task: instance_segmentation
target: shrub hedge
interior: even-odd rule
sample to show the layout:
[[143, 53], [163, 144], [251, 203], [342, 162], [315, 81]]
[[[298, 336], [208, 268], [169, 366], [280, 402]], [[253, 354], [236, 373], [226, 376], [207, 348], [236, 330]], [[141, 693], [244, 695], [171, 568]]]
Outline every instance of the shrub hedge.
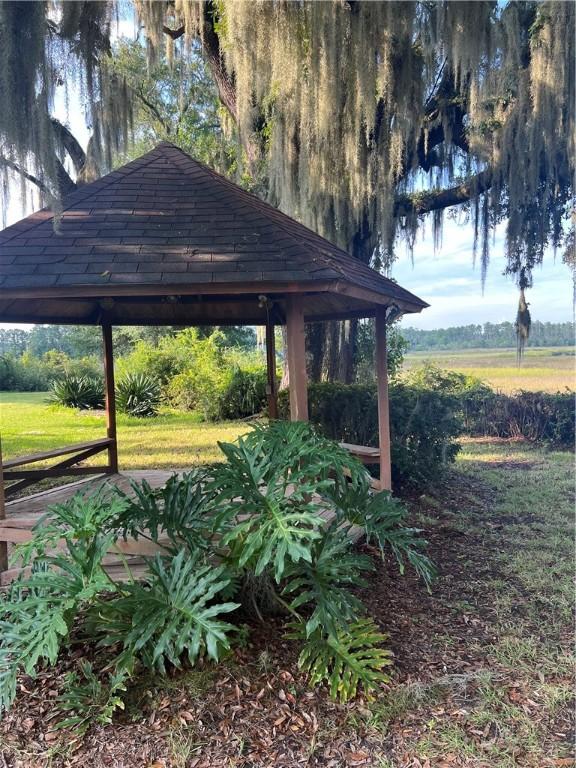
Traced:
[[510, 395], [499, 393], [486, 388], [464, 393], [461, 400], [464, 426], [466, 433], [473, 436], [522, 437], [535, 442], [544, 442], [554, 447], [573, 449], [575, 442], [574, 392], [554, 393], [520, 391]]
[[[574, 393], [519, 392], [509, 395], [496, 392], [474, 377], [429, 366], [391, 383], [389, 388], [391, 433], [392, 475], [395, 486], [409, 485], [422, 486], [438, 477], [443, 468], [454, 460], [460, 448], [455, 438], [461, 435], [499, 437], [520, 437], [555, 447], [573, 449], [575, 440]], [[345, 385], [337, 383], [309, 384], [309, 417], [325, 436], [341, 441], [365, 445], [378, 445], [377, 393], [375, 385]], [[289, 392], [285, 390], [279, 394], [279, 414], [282, 419], [289, 417]]]
[[475, 377], [429, 365], [409, 375], [409, 381], [420, 386], [446, 392], [454, 396], [465, 433], [471, 436], [481, 436], [511, 438], [521, 437], [534, 442], [542, 442], [558, 448], [573, 448], [575, 439], [574, 392], [567, 391], [554, 393], [522, 391], [506, 394], [493, 390], [490, 386]]
[[[453, 393], [397, 381], [389, 385], [392, 449], [392, 476], [396, 486], [408, 485], [421, 486], [435, 479], [446, 465], [453, 461], [459, 449], [456, 439], [462, 430], [462, 421], [458, 412], [457, 401]], [[341, 441], [365, 445], [378, 445], [378, 420], [376, 387], [372, 385], [347, 385], [335, 383], [318, 383], [309, 385], [309, 418], [325, 436]], [[282, 418], [289, 417], [289, 392], [285, 390], [279, 395], [279, 411]]]

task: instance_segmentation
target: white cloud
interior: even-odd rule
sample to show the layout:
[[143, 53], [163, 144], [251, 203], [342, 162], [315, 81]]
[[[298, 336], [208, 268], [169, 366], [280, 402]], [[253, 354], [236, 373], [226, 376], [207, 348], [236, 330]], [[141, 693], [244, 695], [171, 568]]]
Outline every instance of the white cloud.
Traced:
[[[433, 253], [431, 237], [416, 244], [413, 265], [408, 255], [402, 255], [393, 266], [392, 275], [401, 285], [430, 303], [430, 307], [418, 315], [409, 315], [404, 318], [403, 325], [429, 329], [470, 323], [497, 322], [515, 319], [518, 292], [513, 278], [503, 275], [506, 264], [503, 240], [503, 227], [499, 228], [494, 239], [484, 290], [482, 289], [480, 263], [473, 264], [472, 227], [464, 227], [448, 221], [444, 229], [444, 245], [437, 253]], [[550, 251], [546, 255], [543, 265], [534, 271], [534, 287], [526, 292], [533, 319], [560, 322], [572, 319], [572, 283], [569, 271]]]

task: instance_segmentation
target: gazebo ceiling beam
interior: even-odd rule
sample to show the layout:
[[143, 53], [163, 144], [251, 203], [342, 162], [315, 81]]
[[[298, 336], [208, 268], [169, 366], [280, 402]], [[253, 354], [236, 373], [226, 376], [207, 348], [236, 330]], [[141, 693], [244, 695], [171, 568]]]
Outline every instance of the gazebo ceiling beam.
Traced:
[[[359, 311], [373, 314], [377, 307], [395, 304], [403, 311], [410, 312], [415, 311], [413, 306], [392, 294], [387, 296], [367, 288], [335, 280], [325, 282], [284, 284], [264, 283], [246, 285], [239, 283], [226, 284], [164, 285], [131, 286], [121, 285], [80, 285], [71, 290], [60, 288], [37, 288], [15, 289], [8, 292], [0, 289], [0, 302], [7, 300], [48, 300], [69, 302], [86, 300], [99, 301], [109, 300], [127, 302], [139, 301], [149, 303], [155, 301], [164, 302], [170, 297], [177, 297], [179, 302], [191, 301], [195, 302], [212, 301], [216, 299], [234, 301], [243, 296], [248, 300], [255, 300], [262, 294], [276, 300], [295, 294], [306, 296], [321, 296], [331, 297], [342, 307], [333, 314], [341, 319], [357, 315]], [[360, 310], [354, 303], [365, 304], [365, 309]], [[353, 303], [351, 307], [346, 299], [351, 299]], [[310, 321], [314, 319], [309, 311]]]
[[[8, 302], [0, 300], [0, 315], [4, 321], [94, 325], [101, 323], [104, 318], [116, 325], [168, 325], [179, 324], [202, 325], [216, 324], [221, 325], [265, 325], [267, 313], [260, 299], [265, 296], [274, 324], [283, 325], [286, 321], [285, 306], [288, 298], [295, 294], [281, 295], [270, 292], [263, 294], [224, 295], [220, 294], [201, 295], [183, 294], [80, 297], [70, 297], [63, 301], [53, 297], [45, 297], [34, 300], [15, 299]], [[310, 322], [364, 318], [374, 316], [375, 307], [358, 299], [348, 298], [345, 308], [341, 306], [337, 294], [314, 291], [300, 295], [305, 321]]]
[[[4, 290], [0, 289], [0, 299], [41, 299], [56, 298], [65, 300], [84, 298], [148, 297], [174, 295], [211, 296], [226, 295], [231, 296], [246, 295], [250, 296], [262, 294], [271, 295], [318, 293], [329, 293], [338, 281], [312, 281], [288, 283], [262, 282], [245, 284], [240, 282], [229, 283], [165, 284], [130, 285], [120, 284], [94, 284], [76, 285], [72, 288], [54, 287], [32, 287]], [[379, 303], [386, 301], [385, 297], [380, 294]]]

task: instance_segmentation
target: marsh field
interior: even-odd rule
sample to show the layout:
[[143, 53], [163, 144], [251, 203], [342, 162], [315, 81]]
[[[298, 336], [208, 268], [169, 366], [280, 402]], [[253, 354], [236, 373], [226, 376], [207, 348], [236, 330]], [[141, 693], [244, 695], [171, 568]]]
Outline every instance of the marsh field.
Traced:
[[574, 389], [576, 384], [574, 347], [540, 347], [526, 350], [520, 367], [516, 363], [516, 349], [467, 349], [460, 351], [416, 352], [408, 352], [404, 360], [404, 367], [409, 370], [429, 362], [441, 368], [445, 368], [478, 377], [496, 389], [507, 393], [522, 389], [547, 392], [563, 392], [566, 388]]
[[404, 368], [410, 370], [429, 362], [439, 367], [457, 371], [478, 377], [496, 389], [508, 393], [518, 390], [543, 391], [553, 393], [576, 388], [575, 361], [575, 347], [543, 347], [526, 349], [521, 365], [517, 366], [515, 349], [473, 349], [457, 351], [449, 351], [407, 352], [404, 362]]

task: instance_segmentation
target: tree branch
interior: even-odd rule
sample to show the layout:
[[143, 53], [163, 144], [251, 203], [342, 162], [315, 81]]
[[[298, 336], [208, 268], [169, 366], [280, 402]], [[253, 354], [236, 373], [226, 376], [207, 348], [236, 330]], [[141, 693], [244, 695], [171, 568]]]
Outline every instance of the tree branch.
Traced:
[[422, 215], [436, 210], [440, 210], [467, 202], [474, 197], [487, 191], [491, 186], [493, 178], [493, 170], [488, 168], [456, 186], [446, 189], [427, 192], [421, 192], [410, 195], [400, 195], [395, 198], [394, 209], [394, 216], [399, 217], [411, 215]]
[[[237, 111], [235, 86], [224, 66], [221, 54], [219, 38], [214, 29], [213, 18], [215, 10], [211, 1], [203, 3], [203, 13], [201, 37], [204, 53], [214, 78], [218, 91], [220, 99], [233, 118], [237, 121]], [[186, 33], [185, 24], [176, 29], [163, 25], [163, 32], [174, 40], [181, 38]]]
[[171, 133], [170, 126], [161, 115], [157, 107], [150, 101], [146, 98], [140, 89], [135, 91], [135, 94], [152, 114], [160, 123], [168, 135]]
[[469, 153], [470, 149], [464, 122], [467, 108], [460, 94], [455, 87], [453, 73], [443, 63], [437, 82], [437, 86], [426, 101], [424, 123], [414, 150], [407, 153], [404, 163], [404, 170], [398, 181], [405, 179], [409, 172], [415, 168], [419, 168], [427, 172], [434, 166], [438, 165], [436, 153], [432, 150], [446, 140], [443, 122], [439, 120], [442, 109], [449, 114], [451, 129], [451, 142], [465, 153]]
[[[220, 42], [217, 34], [214, 29], [213, 16], [216, 11], [212, 2], [208, 1], [204, 3], [203, 9], [202, 28], [200, 35], [203, 53], [209, 67], [218, 91], [219, 98], [223, 105], [228, 111], [236, 124], [238, 120], [235, 84], [225, 67], [220, 47]], [[164, 24], [162, 31], [174, 40], [178, 39], [185, 34], [185, 26], [183, 25], [177, 29], [172, 29]], [[245, 148], [250, 159], [255, 159], [255, 151], [253, 147], [247, 146]]]
[[202, 38], [203, 50], [217, 87], [220, 99], [234, 120], [238, 120], [235, 84], [225, 68], [221, 51], [219, 38], [214, 29], [213, 18], [214, 11], [212, 2], [204, 3]]
[[185, 26], [183, 25], [177, 29], [172, 29], [164, 24], [162, 28], [165, 34], [172, 38], [172, 40], [177, 40], [185, 34]]
[[86, 154], [78, 141], [68, 127], [55, 118], [51, 118], [51, 123], [58, 142], [64, 147], [70, 158], [74, 167], [77, 176], [80, 176], [86, 164]]
[[57, 174], [58, 191], [61, 196], [65, 196], [71, 193], [77, 189], [77, 184], [72, 179], [59, 159], [55, 157], [55, 162]]
[[42, 193], [46, 194], [50, 191], [43, 182], [35, 176], [14, 162], [3, 156], [0, 156], [0, 164], [14, 171], [39, 188]]
[[[0, 156], [0, 164], [9, 168], [37, 187], [44, 194], [49, 194], [51, 191], [47, 185], [40, 179], [10, 159]], [[54, 158], [56, 168], [58, 191], [60, 195], [64, 196], [76, 190], [77, 186], [71, 178], [63, 165], [58, 158]]]

